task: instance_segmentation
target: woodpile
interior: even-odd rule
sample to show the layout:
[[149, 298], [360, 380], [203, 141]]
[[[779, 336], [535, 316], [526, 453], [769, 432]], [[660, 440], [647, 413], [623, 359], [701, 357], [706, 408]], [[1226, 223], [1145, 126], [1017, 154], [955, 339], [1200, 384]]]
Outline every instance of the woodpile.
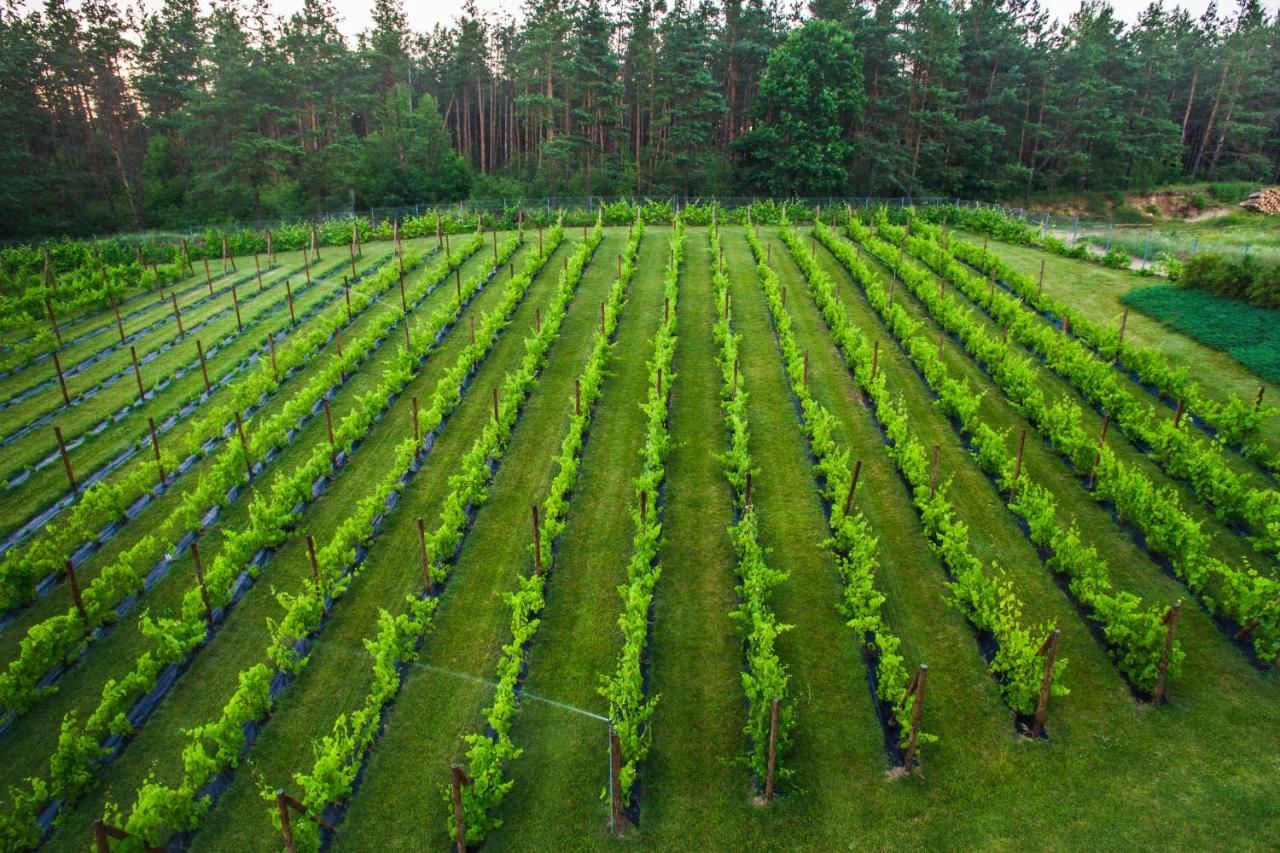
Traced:
[[1272, 187], [1258, 190], [1249, 196], [1241, 205], [1244, 209], [1254, 212], [1270, 214], [1280, 214], [1280, 187]]

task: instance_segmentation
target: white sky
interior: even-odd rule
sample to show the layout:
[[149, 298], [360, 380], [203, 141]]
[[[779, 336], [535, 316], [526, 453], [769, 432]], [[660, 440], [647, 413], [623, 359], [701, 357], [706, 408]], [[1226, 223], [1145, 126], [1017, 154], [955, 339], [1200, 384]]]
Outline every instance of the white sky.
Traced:
[[[429, 31], [438, 23], [449, 23], [459, 15], [464, 5], [463, 0], [404, 0], [410, 28], [417, 32]], [[369, 27], [371, 3], [366, 0], [332, 0], [342, 19], [341, 30], [351, 37]], [[1152, 0], [1109, 0], [1122, 20], [1132, 23]], [[517, 14], [523, 3], [518, 0], [475, 0], [480, 12]], [[1052, 16], [1065, 20], [1080, 6], [1079, 0], [1040, 0]], [[1178, 4], [1197, 17], [1209, 6], [1210, 0], [1164, 0], [1169, 9]], [[285, 16], [301, 8], [302, 0], [272, 0], [271, 5], [278, 15]], [[1235, 0], [1218, 0], [1219, 15], [1228, 17], [1235, 9]], [[1273, 14], [1280, 8], [1280, 0], [1263, 0], [1263, 6]]]

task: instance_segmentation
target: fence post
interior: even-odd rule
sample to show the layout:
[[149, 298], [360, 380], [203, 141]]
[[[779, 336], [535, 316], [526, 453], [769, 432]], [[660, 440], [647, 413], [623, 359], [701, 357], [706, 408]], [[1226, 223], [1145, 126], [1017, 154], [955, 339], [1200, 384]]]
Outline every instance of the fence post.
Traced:
[[70, 407], [71, 403], [59, 357], [55, 350], [52, 355], [57, 376], [61, 391], [62, 397], [66, 406]]

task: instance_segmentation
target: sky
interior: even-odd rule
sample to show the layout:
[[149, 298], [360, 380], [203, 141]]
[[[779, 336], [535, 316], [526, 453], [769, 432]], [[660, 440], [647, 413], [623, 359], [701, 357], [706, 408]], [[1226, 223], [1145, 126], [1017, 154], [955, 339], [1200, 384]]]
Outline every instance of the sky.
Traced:
[[[429, 31], [438, 23], [449, 23], [458, 16], [463, 6], [463, 0], [406, 0], [405, 6], [410, 28], [417, 32]], [[332, 0], [343, 20], [341, 26], [343, 32], [351, 37], [369, 27], [371, 3], [367, 0]], [[1151, 0], [1110, 0], [1112, 6], [1123, 20], [1132, 23]], [[1065, 20], [1080, 6], [1079, 0], [1040, 0], [1052, 16]], [[523, 3], [517, 0], [476, 0], [476, 6], [481, 12], [502, 13], [506, 10], [517, 11]], [[1205, 10], [1211, 0], [1166, 0], [1166, 6], [1180, 5], [1197, 17]], [[303, 0], [272, 0], [271, 6], [280, 16], [287, 16], [301, 7]], [[1225, 16], [1235, 8], [1235, 0], [1218, 0], [1219, 13]], [[1280, 7], [1280, 0], [1263, 0], [1264, 7], [1274, 14]]]

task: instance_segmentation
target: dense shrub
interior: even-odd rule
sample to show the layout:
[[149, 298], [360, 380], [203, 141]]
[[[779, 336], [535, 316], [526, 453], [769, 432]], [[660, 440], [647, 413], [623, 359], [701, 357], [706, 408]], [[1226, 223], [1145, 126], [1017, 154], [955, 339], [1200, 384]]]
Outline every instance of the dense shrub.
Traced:
[[1280, 308], [1280, 266], [1256, 261], [1247, 257], [1237, 259], [1214, 253], [1205, 253], [1185, 261], [1179, 283], [1187, 287], [1203, 290], [1218, 296], [1248, 302], [1253, 305], [1265, 308]]

